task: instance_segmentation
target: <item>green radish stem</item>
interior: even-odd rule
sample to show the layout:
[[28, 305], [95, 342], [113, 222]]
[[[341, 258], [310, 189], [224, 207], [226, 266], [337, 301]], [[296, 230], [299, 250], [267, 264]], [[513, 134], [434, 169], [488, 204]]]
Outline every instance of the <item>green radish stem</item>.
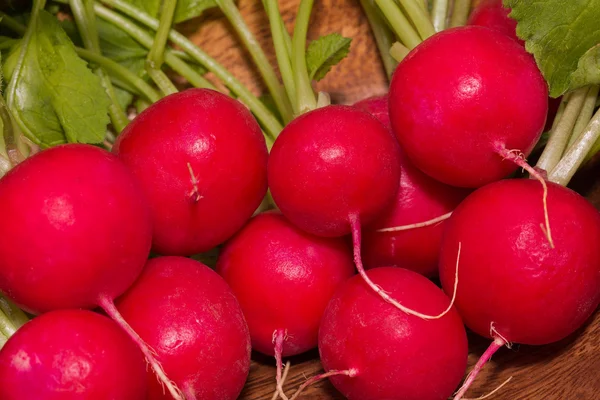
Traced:
[[422, 42], [418, 33], [412, 26], [408, 19], [404, 15], [397, 4], [394, 0], [374, 0], [388, 21], [391, 27], [400, 40], [407, 48], [412, 49]]
[[[85, 49], [77, 47], [75, 49], [79, 56], [85, 60], [99, 65], [108, 72], [128, 84], [135, 90], [149, 101], [154, 102], [160, 100], [160, 95], [148, 84], [142, 79], [125, 67], [110, 59]], [[24, 34], [26, 27], [11, 17], [1, 12], [0, 13], [0, 24], [8, 28], [18, 34]]]
[[314, 109], [317, 107], [317, 101], [311, 83], [306, 64], [306, 48], [307, 34], [310, 17], [314, 0], [301, 0], [296, 18], [295, 26], [292, 41], [292, 64], [297, 97], [297, 104], [296, 108], [297, 112], [301, 114]]
[[406, 56], [410, 51], [409, 49], [404, 46], [399, 42], [395, 42], [392, 46], [389, 51], [389, 53], [397, 62], [401, 62]]
[[448, 11], [449, 0], [433, 0], [431, 17], [433, 25], [436, 31], [436, 32], [440, 32], [446, 28], [446, 23]]
[[[96, 54], [101, 55], [98, 33], [95, 22], [96, 18], [92, 9], [83, 4], [83, 0], [70, 0], [69, 4], [72, 12], [80, 35], [86, 49]], [[110, 78], [100, 65], [94, 72], [99, 78], [110, 100], [109, 110], [109, 115], [112, 124], [116, 132], [121, 132], [129, 122], [127, 115], [119, 103], [112, 82]], [[89, 0], [86, 5], [92, 4]], [[90, 9], [92, 13], [90, 16]]]
[[146, 59], [146, 70], [151, 78], [161, 90], [165, 96], [171, 94], [178, 92], [177, 88], [162, 70], [161, 68], [164, 62], [166, 45], [173, 21], [175, 11], [177, 4], [177, 0], [164, 0], [160, 17], [159, 26]]
[[18, 307], [14, 303], [3, 296], [0, 296], [0, 310], [9, 321], [14, 329], [11, 334], [13, 333], [22, 326], [30, 320], [28, 316]]
[[584, 130], [587, 125], [590, 121], [594, 113], [596, 102], [600, 88], [600, 86], [596, 85], [589, 86], [590, 87], [583, 104], [582, 109], [578, 117], [569, 140], [567, 148], [568, 149], [580, 138], [581, 134]]
[[567, 145], [574, 126], [583, 106], [589, 87], [584, 87], [572, 93], [566, 106], [565, 110], [552, 133], [545, 148], [540, 157], [536, 165], [537, 168], [545, 170], [549, 172], [553, 170], [560, 160], [564, 152]]
[[467, 22], [471, 6], [471, 0], [454, 0], [454, 4], [452, 8], [452, 13], [450, 18], [449, 27], [453, 27], [464, 26]]
[[600, 110], [598, 110], [578, 139], [571, 147], [549, 174], [548, 179], [553, 182], [566, 186], [590, 153], [592, 153], [595, 143], [599, 142], [600, 134]]
[[425, 12], [420, 4], [415, 1], [419, 0], [399, 0], [399, 2], [404, 9], [406, 13], [416, 28], [422, 40], [424, 40], [436, 33], [435, 32], [435, 29], [429, 19], [428, 13]]
[[[297, 105], [294, 99], [296, 99], [296, 87], [291, 60], [291, 48], [288, 48], [288, 43], [291, 43], [291, 39], [283, 23], [277, 0], [264, 0], [264, 6], [268, 16], [277, 60], [288, 99], [290, 99], [293, 114], [298, 114]], [[285, 122], [289, 121], [283, 116]]]
[[397, 64], [397, 60], [390, 54], [390, 50], [395, 40], [395, 37], [393, 32], [384, 20], [375, 4], [375, 0], [360, 0], [361, 5], [369, 22], [372, 31], [380, 54], [387, 77], [390, 79]]
[[550, 133], [554, 131], [559, 122], [563, 115], [567, 104], [570, 97], [571, 93], [566, 93], [568, 94], [563, 95], [552, 124], [551, 128]]
[[[168, 38], [200, 64], [205, 67], [223, 81], [226, 86], [248, 106], [262, 124], [266, 131], [266, 135], [274, 139], [283, 128], [276, 118], [259, 99], [255, 96], [245, 87], [228, 71], [184, 36], [172, 29]], [[99, 0], [102, 2], [129, 16], [133, 19], [154, 30], [158, 29], [158, 21], [146, 13], [123, 0]], [[118, 14], [96, 3], [95, 8], [96, 15], [103, 15], [108, 19], [114, 21], [128, 21]], [[129, 25], [134, 25], [129, 22]]]
[[284, 120], [290, 120], [292, 115], [292, 107], [289, 100], [272, 67], [259, 43], [254, 36], [246, 24], [235, 4], [232, 0], [216, 0], [217, 5], [225, 15], [248, 50], [264, 81], [278, 109]]

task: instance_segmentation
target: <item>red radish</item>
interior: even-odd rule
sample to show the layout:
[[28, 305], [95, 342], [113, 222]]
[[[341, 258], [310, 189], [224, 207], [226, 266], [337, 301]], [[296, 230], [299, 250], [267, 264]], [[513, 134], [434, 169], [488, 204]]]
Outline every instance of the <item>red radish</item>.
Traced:
[[130, 123], [119, 137], [113, 149], [128, 166], [141, 183], [151, 206], [153, 225], [153, 249], [160, 254], [177, 255], [190, 255], [210, 250], [230, 237], [250, 218], [263, 199], [267, 189], [267, 147], [259, 125], [249, 111], [239, 102], [221, 93], [207, 89], [191, 89], [165, 97], [151, 106]]
[[449, 29], [433, 35], [408, 54], [395, 70], [390, 87], [390, 116], [395, 134], [409, 158], [418, 168], [435, 179], [450, 185], [464, 187], [478, 187], [507, 176], [518, 167], [499, 155], [499, 150], [517, 150], [528, 156], [542, 133], [547, 113], [547, 86], [531, 55], [520, 45], [502, 33], [478, 26], [470, 26]]
[[[494, 352], [508, 342], [514, 342], [531, 345], [542, 345], [557, 341], [569, 335], [582, 325], [600, 303], [600, 232], [600, 214], [588, 201], [571, 190], [553, 183], [548, 183], [548, 205], [554, 248], [550, 246], [542, 226], [545, 214], [539, 205], [540, 185], [534, 180], [516, 179], [496, 182], [479, 189], [469, 196], [455, 211], [447, 223], [442, 244], [439, 279], [448, 294], [455, 283], [453, 271], [456, 243], [462, 243], [459, 283], [456, 295], [456, 306], [468, 327], [478, 334], [495, 339], [478, 364], [476, 372]], [[462, 396], [477, 373], [471, 375], [457, 398]]]
[[[405, 155], [401, 153], [401, 171], [400, 186], [392, 207], [379, 217], [368, 228], [363, 230], [363, 259], [367, 268], [386, 266], [400, 266], [430, 277], [437, 275], [439, 251], [443, 226], [443, 221], [469, 192], [443, 184], [427, 176], [413, 166]], [[387, 95], [367, 98], [353, 105], [356, 107], [365, 110], [377, 118], [390, 130], [389, 108]], [[429, 226], [414, 226], [419, 224], [423, 225], [437, 218], [441, 220]], [[389, 229], [381, 233], [380, 229]]]
[[34, 313], [66, 308], [91, 308], [99, 305], [126, 331], [139, 346], [157, 374], [173, 394], [178, 390], [172, 386], [149, 349], [130, 328], [114, 307], [113, 299], [123, 293], [135, 280], [141, 272], [150, 250], [151, 240], [151, 224], [149, 210], [141, 188], [126, 166], [114, 155], [95, 146], [79, 144], [69, 144], [47, 149], [28, 158], [0, 179], [0, 208], [5, 213], [0, 229], [0, 290], [24, 309]]
[[[359, 278], [355, 277], [344, 283], [332, 298], [324, 314], [319, 333], [319, 351], [325, 371], [331, 374], [329, 378], [336, 388], [349, 400], [387, 399], [392, 400], [445, 400], [452, 394], [464, 375], [467, 363], [468, 347], [466, 333], [459, 315], [453, 307], [441, 318], [428, 321], [405, 313], [384, 302]], [[400, 268], [383, 267], [367, 271], [372, 281], [385, 287], [393, 297], [400, 299], [408, 306], [422, 312], [437, 314], [449, 306], [450, 301], [439, 288], [420, 274]]]
[[276, 140], [271, 150], [268, 167], [268, 176], [272, 197], [284, 216], [301, 229], [316, 235], [328, 237], [338, 237], [351, 233], [353, 239], [354, 259], [359, 273], [382, 298], [390, 302], [394, 302], [383, 289], [371, 283], [364, 270], [361, 257], [361, 227], [370, 223], [390, 206], [396, 194], [400, 177], [400, 149], [391, 132], [373, 116], [352, 106], [331, 105], [308, 112], [298, 117], [285, 127]]
[[524, 41], [519, 38], [516, 33], [517, 21], [508, 16], [512, 9], [504, 7], [501, 0], [483, 0], [472, 11], [467, 23], [469, 25], [474, 25], [481, 26], [496, 30], [503, 33], [524, 46]]
[[391, 130], [391, 123], [389, 115], [389, 103], [387, 93], [386, 95], [376, 96], [370, 97], [362, 100], [354, 104], [353, 106], [367, 112], [375, 117], [387, 128]]
[[[140, 335], [154, 350], [166, 373], [184, 391], [185, 399], [208, 400], [232, 400], [238, 397], [249, 373], [251, 348], [248, 328], [240, 307], [230, 288], [220, 276], [202, 263], [187, 258], [170, 256], [150, 259], [138, 281], [116, 302], [118, 309]], [[171, 398], [162, 388], [152, 374], [147, 374], [150, 385], [150, 400]]]
[[[344, 238], [326, 238], [314, 236], [298, 229], [278, 212], [268, 212], [256, 216], [223, 247], [215, 269], [228, 283], [240, 304], [249, 326], [253, 349], [268, 355], [275, 355], [281, 369], [281, 357], [299, 354], [316, 347], [320, 320], [329, 300], [339, 285], [354, 274], [354, 266], [350, 249]], [[273, 335], [281, 344], [281, 349], [275, 350], [273, 344]]]
[[128, 336], [111, 320], [101, 315], [85, 310], [60, 310], [49, 312], [28, 322], [10, 338], [0, 352], [0, 397], [4, 400], [39, 399], [50, 400], [146, 400], [147, 385], [146, 380], [146, 365], [142, 354]]

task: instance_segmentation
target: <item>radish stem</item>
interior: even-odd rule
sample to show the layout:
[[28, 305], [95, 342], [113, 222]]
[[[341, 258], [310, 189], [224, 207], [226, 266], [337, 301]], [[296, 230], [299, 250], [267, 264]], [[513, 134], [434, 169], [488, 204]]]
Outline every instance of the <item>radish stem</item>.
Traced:
[[283, 88], [278, 79], [262, 48], [246, 24], [235, 4], [232, 0], [216, 0], [217, 5], [225, 15], [249, 52], [263, 79], [281, 115], [286, 121], [291, 119], [292, 112], [292, 108]]
[[392, 46], [389, 51], [389, 53], [397, 62], [401, 62], [408, 54], [411, 51], [404, 46], [399, 42], [395, 42]]
[[593, 148], [595, 143], [597, 143], [600, 137], [600, 109], [596, 113], [583, 132], [580, 137], [571, 147], [564, 156], [558, 163], [554, 169], [549, 173], [548, 177], [550, 181], [566, 186], [570, 181]]
[[[97, 54], [101, 54], [98, 34], [95, 22], [96, 18], [91, 7], [92, 2], [88, 1], [86, 5], [80, 0], [70, 0], [69, 2], [79, 33], [86, 48], [90, 51]], [[127, 115], [119, 103], [110, 78], [106, 73], [101, 66], [96, 68], [94, 72], [99, 77], [104, 88], [110, 100], [109, 111], [109, 115], [113, 126], [117, 133], [122, 131], [129, 122]]]
[[449, 0], [433, 0], [432, 10], [432, 14], [431, 16], [434, 28], [438, 33], [446, 28], [446, 22], [448, 11], [448, 6]]
[[[255, 96], [244, 86], [228, 71], [184, 36], [171, 29], [169, 39], [183, 50], [199, 63], [215, 74], [218, 78], [222, 80], [226, 86], [246, 104], [265, 128], [269, 136], [274, 139], [282, 129], [281, 125], [275, 117], [259, 99]], [[99, 0], [102, 2], [109, 5], [137, 21], [154, 30], [158, 29], [158, 21], [150, 16], [146, 13], [122, 0]], [[102, 14], [107, 19], [124, 21], [128, 21], [116, 13], [96, 3], [95, 11], [98, 15]]]
[[582, 109], [578, 117], [569, 140], [568, 149], [579, 139], [583, 131], [590, 121], [594, 113], [594, 110], [600, 87], [600, 86], [596, 85], [589, 86], [590, 87], [583, 104]]
[[429, 17], [423, 9], [421, 4], [420, 6], [415, 0], [399, 0], [399, 2], [404, 9], [406, 13], [416, 28], [422, 40], [424, 40], [436, 33], [435, 32], [435, 29], [431, 22], [430, 23]]
[[452, 13], [450, 19], [449, 27], [453, 27], [464, 26], [467, 22], [470, 10], [471, 4], [471, 0], [455, 0], [452, 9]]
[[387, 77], [390, 79], [397, 64], [397, 62], [390, 53], [390, 50], [395, 40], [394, 34], [385, 22], [375, 4], [374, 0], [360, 0], [361, 5], [369, 22], [373, 34], [380, 54]]
[[178, 92], [176, 87], [161, 69], [164, 59], [164, 55], [169, 33], [173, 22], [173, 18], [177, 4], [177, 0], [164, 0], [158, 29], [154, 38], [146, 60], [146, 70], [151, 78], [165, 95], [173, 94]]
[[551, 172], [560, 160], [564, 152], [574, 126], [583, 106], [589, 87], [584, 87], [576, 91], [571, 95], [567, 104], [565, 110], [557, 124], [550, 137], [547, 144], [538, 161], [535, 167]]
[[[297, 105], [294, 99], [296, 99], [296, 89], [291, 61], [290, 53], [287, 47], [286, 42], [291, 39], [285, 28], [279, 9], [277, 0], [265, 0], [265, 7], [269, 20], [274, 46], [279, 67], [286, 92], [288, 97], [291, 101], [292, 113], [294, 114], [298, 113]], [[287, 122], [292, 115], [288, 115], [286, 119], [285, 115], [283, 119]]]
[[398, 37], [407, 48], [412, 49], [421, 43], [421, 39], [416, 30], [412, 26], [408, 19], [404, 15], [394, 0], [374, 0], [388, 21], [390, 25]]
[[294, 72], [296, 92], [297, 96], [297, 112], [301, 114], [316, 108], [317, 102], [311, 83], [306, 63], [306, 45], [308, 26], [314, 0], [301, 0], [296, 19], [295, 27], [292, 39], [292, 64]]

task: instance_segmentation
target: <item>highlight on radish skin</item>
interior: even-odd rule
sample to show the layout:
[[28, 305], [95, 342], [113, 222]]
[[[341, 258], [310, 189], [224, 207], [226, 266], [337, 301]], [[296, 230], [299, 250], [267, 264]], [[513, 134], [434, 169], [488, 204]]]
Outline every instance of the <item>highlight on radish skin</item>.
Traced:
[[544, 220], [544, 212], [540, 204], [540, 183], [534, 180], [512, 179], [489, 184], [475, 191], [460, 204], [448, 221], [442, 243], [440, 263], [440, 280], [447, 294], [454, 288], [454, 264], [455, 248], [458, 242], [462, 243], [461, 269], [455, 304], [467, 327], [478, 334], [492, 339], [531, 345], [543, 345], [563, 339], [581, 327], [600, 303], [600, 249], [597, 245], [600, 241], [600, 214], [583, 196], [556, 184], [547, 181], [549, 217], [555, 248], [551, 247], [544, 232], [540, 227]]
[[[250, 367], [250, 337], [247, 324], [239, 304], [230, 288], [220, 276], [204, 264], [188, 258], [171, 256], [154, 258], [149, 260], [141, 276], [129, 290], [116, 301], [117, 308], [139, 334], [154, 350], [166, 373], [182, 391], [185, 399], [208, 400], [233, 400], [238, 397], [246, 381]], [[153, 375], [148, 372], [149, 400], [170, 399]]]
[[[500, 32], [477, 26], [468, 26], [448, 29], [431, 36], [408, 54], [395, 70], [390, 86], [389, 98], [392, 127], [403, 149], [415, 166], [435, 179], [453, 186], [476, 188], [503, 178], [515, 171], [518, 167], [496, 155], [494, 146], [499, 142], [505, 149], [519, 149], [526, 157], [532, 151], [543, 131], [548, 109], [548, 92], [547, 85], [532, 56], [518, 43]], [[497, 71], [502, 71], [501, 80]]]
[[146, 366], [142, 353], [124, 332], [109, 318], [87, 310], [59, 310], [48, 312], [28, 322], [9, 339], [0, 352], [0, 397], [4, 400], [39, 399], [50, 400], [103, 400], [107, 399], [122, 400], [145, 400], [147, 395]]
[[[335, 387], [349, 400], [362, 400], [386, 398], [392, 400], [436, 400], [449, 398], [463, 377], [467, 366], [468, 345], [465, 329], [458, 313], [454, 307], [441, 318], [428, 321], [405, 313], [384, 302], [357, 276], [344, 283], [330, 301], [323, 318], [319, 332], [319, 351], [325, 371], [354, 371], [353, 376], [338, 375], [329, 378]], [[390, 294], [412, 308], [428, 314], [438, 314], [448, 307], [450, 299], [429, 280], [415, 272], [395, 267], [379, 267], [366, 272], [375, 283], [386, 287]]]

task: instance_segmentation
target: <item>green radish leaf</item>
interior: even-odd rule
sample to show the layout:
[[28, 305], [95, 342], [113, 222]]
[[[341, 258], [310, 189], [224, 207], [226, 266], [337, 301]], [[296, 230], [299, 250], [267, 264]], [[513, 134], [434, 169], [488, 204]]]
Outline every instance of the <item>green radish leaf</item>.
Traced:
[[73, 45], [55, 17], [42, 10], [35, 22], [35, 28], [26, 47], [22, 67], [16, 71], [14, 93], [18, 93], [14, 98], [13, 111], [24, 133], [31, 140], [43, 147], [48, 147], [67, 142], [99, 143], [103, 141], [109, 120], [108, 109], [110, 102], [98, 78], [77, 55]]
[[333, 33], [328, 35], [323, 36], [318, 39], [311, 42], [308, 47], [306, 54], [307, 69], [311, 80], [321, 80], [329, 71], [329, 70], [347, 56], [351, 42], [351, 38], [346, 38], [337, 33]]
[[174, 18], [174, 22], [177, 23], [185, 21], [199, 16], [206, 10], [217, 6], [216, 1], [214, 0], [179, 0], [176, 8]]
[[562, 0], [504, 0], [504, 5], [512, 9], [510, 17], [517, 20], [517, 35], [526, 42], [526, 49], [534, 55], [537, 64], [549, 85], [551, 96], [556, 98], [568, 91], [593, 83], [600, 83], [600, 74], [598, 70], [599, 53], [596, 47], [600, 42], [600, 30], [597, 26], [600, 18], [600, 1], [596, 0], [587, 1], [579, 0], [566, 1]]
[[132, 103], [133, 101], [133, 94], [129, 91], [122, 89], [118, 87], [113, 87], [114, 90], [118, 104], [120, 105], [123, 110], [127, 111], [127, 110]]
[[[205, 10], [218, 6], [214, 0], [178, 0], [174, 16], [174, 22], [177, 23], [200, 16]], [[160, 16], [161, 4], [161, 0], [125, 0], [130, 4], [144, 11], [156, 19]]]

